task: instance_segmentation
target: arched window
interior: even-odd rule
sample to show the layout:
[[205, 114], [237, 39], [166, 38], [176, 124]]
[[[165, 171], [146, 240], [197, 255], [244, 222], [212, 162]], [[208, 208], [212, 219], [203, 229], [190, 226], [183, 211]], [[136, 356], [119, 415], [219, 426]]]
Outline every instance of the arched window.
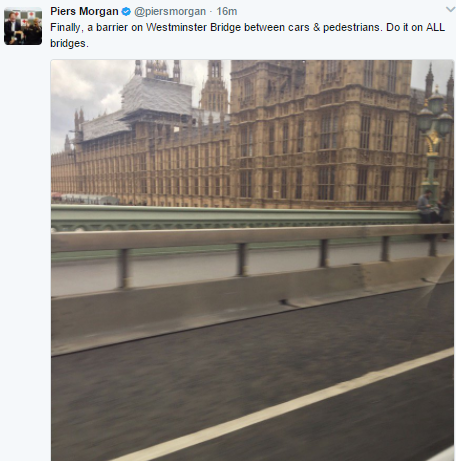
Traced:
[[248, 98], [252, 97], [253, 95], [253, 85], [250, 79], [246, 79], [245, 82], [244, 87], [245, 85], [245, 97]]

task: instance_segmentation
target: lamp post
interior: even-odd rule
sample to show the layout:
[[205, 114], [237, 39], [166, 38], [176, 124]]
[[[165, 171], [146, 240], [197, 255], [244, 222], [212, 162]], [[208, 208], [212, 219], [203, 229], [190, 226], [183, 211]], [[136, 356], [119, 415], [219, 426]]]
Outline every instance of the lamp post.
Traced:
[[435, 203], [437, 196], [439, 184], [434, 178], [435, 160], [438, 156], [441, 142], [445, 137], [451, 131], [454, 121], [451, 115], [447, 112], [447, 108], [444, 104], [444, 99], [443, 95], [439, 94], [437, 85], [435, 93], [429, 99], [425, 101], [423, 109], [418, 113], [418, 129], [427, 141], [427, 177], [422, 183], [422, 193], [428, 190], [432, 190], [432, 201]]

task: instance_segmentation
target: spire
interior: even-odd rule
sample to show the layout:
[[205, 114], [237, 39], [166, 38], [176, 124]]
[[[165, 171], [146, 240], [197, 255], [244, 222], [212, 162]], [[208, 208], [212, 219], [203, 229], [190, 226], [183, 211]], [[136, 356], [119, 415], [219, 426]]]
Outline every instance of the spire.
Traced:
[[173, 75], [173, 81], [180, 83], [181, 76], [180, 65], [180, 60], [174, 60]]
[[453, 70], [451, 70], [450, 76], [447, 83], [447, 90], [446, 103], [448, 108], [448, 112], [452, 115], [454, 114], [454, 85]]
[[425, 94], [425, 99], [427, 99], [432, 95], [432, 91], [434, 79], [434, 76], [432, 70], [432, 61], [430, 64], [428, 73], [426, 77]]
[[80, 124], [84, 123], [84, 115], [83, 110], [81, 107], [79, 114], [79, 122]]
[[74, 130], [75, 132], [79, 131], [79, 119], [78, 112], [79, 111], [75, 110], [74, 121]]
[[69, 138], [68, 133], [65, 138], [64, 151], [68, 153], [69, 152], [71, 151], [71, 147]]
[[136, 60], [135, 63], [135, 75], [143, 76], [142, 75], [141, 62], [140, 60]]

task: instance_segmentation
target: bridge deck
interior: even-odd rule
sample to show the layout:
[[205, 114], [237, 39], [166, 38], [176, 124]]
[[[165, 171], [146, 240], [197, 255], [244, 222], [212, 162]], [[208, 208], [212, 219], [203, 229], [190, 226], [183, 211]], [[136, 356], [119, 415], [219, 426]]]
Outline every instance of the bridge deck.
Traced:
[[[364, 375], [453, 347], [453, 284], [401, 292], [241, 321], [52, 358], [52, 447], [54, 460], [109, 460], [193, 433]], [[165, 460], [327, 460], [382, 461], [425, 460], [453, 443], [453, 394], [452, 361], [450, 357], [287, 414], [167, 456]]]

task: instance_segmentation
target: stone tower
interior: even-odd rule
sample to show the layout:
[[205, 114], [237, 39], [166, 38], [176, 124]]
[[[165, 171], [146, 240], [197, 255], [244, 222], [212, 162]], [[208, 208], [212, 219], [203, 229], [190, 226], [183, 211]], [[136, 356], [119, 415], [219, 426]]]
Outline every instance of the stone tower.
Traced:
[[208, 60], [208, 73], [207, 80], [201, 93], [201, 109], [214, 112], [221, 112], [228, 113], [228, 91], [222, 78], [222, 64], [221, 60]]

